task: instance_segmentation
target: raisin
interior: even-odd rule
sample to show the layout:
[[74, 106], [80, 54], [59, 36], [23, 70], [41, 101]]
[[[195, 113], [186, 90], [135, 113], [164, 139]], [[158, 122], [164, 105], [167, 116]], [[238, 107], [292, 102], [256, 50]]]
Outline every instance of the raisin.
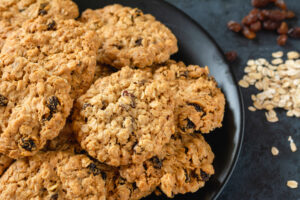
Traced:
[[59, 99], [55, 96], [51, 96], [51, 98], [50, 96], [47, 102], [47, 106], [50, 110], [51, 113], [52, 111], [52, 113], [57, 111], [57, 106], [60, 105]]
[[273, 21], [280, 21], [284, 20], [286, 16], [285, 12], [284, 12], [280, 10], [270, 10], [268, 16], [269, 19]]
[[162, 165], [162, 163], [160, 159], [156, 156], [152, 158], [151, 161], [153, 162], [154, 168], [159, 169], [161, 169]]
[[47, 11], [42, 9], [40, 10], [39, 11], [39, 15], [43, 16], [47, 14]]
[[242, 28], [242, 26], [237, 22], [233, 21], [229, 21], [227, 24], [228, 29], [234, 32], [240, 32]]
[[189, 149], [186, 147], [184, 147], [185, 151], [185, 154], [187, 154]]
[[300, 38], [300, 27], [295, 27], [291, 29], [288, 31], [289, 36], [293, 38]]
[[121, 177], [120, 176], [119, 183], [120, 185], [124, 185], [126, 181], [126, 179], [125, 179]]
[[53, 116], [52, 112], [48, 113], [50, 114], [46, 114], [42, 116], [42, 121], [50, 121], [51, 120]]
[[187, 103], [187, 105], [192, 106], [194, 107], [197, 112], [203, 112], [203, 108], [198, 104], [194, 103]]
[[105, 180], [106, 180], [107, 176], [108, 175], [104, 172], [101, 172], [102, 179]]
[[137, 189], [136, 183], [134, 183], [136, 182], [132, 183], [133, 190]]
[[87, 107], [91, 107], [93, 106], [89, 103], [84, 103], [83, 107], [82, 108], [84, 111]]
[[251, 2], [253, 6], [259, 8], [267, 6], [270, 2], [271, 4], [271, 0], [252, 0]]
[[48, 26], [47, 29], [48, 31], [53, 30], [57, 29], [56, 28], [56, 23], [53, 19], [47, 26]]
[[36, 147], [36, 146], [33, 140], [29, 139], [26, 139], [22, 138], [21, 141], [21, 147], [26, 150], [29, 151], [31, 151], [35, 149]]
[[280, 26], [277, 30], [277, 31], [281, 36], [283, 34], [287, 34], [288, 32], [288, 26], [286, 22], [282, 22]]
[[115, 47], [119, 50], [123, 49], [123, 45], [115, 44], [111, 45]]
[[295, 17], [295, 13], [293, 11], [287, 10], [289, 11], [285, 11], [285, 16], [287, 19], [291, 19]]
[[243, 35], [248, 39], [254, 39], [256, 36], [255, 32], [251, 31], [248, 27], [243, 27]]
[[286, 2], [285, 4], [284, 0], [275, 0], [275, 2], [274, 2], [277, 7], [283, 10], [286, 10], [287, 9]]
[[24, 9], [19, 9], [19, 12], [24, 12], [26, 10]]
[[130, 105], [132, 108], [136, 108], [136, 102], [134, 98], [132, 98], [131, 101]]
[[250, 13], [242, 19], [242, 24], [247, 25], [251, 25], [253, 23], [257, 22], [258, 19], [257, 14], [252, 14]]
[[260, 11], [257, 15], [259, 20], [261, 21], [265, 21], [267, 18], [264, 11]]
[[278, 27], [279, 29], [280, 23], [275, 21], [270, 20], [266, 20], [265, 22], [264, 20], [263, 27], [265, 30], [269, 30], [272, 31], [277, 29]]
[[7, 98], [4, 96], [0, 94], [0, 106], [4, 106], [2, 107], [7, 106], [8, 102], [8, 98]]
[[185, 182], [187, 183], [191, 181], [190, 177], [186, 170], [184, 170], [186, 178]]
[[101, 174], [100, 168], [99, 170], [96, 165], [94, 163], [90, 163], [87, 167], [92, 173], [95, 177], [96, 176], [100, 174]]
[[188, 118], [186, 119], [187, 121], [187, 129], [191, 129], [195, 128], [195, 124]]
[[281, 46], [284, 46], [286, 44], [288, 37], [288, 36], [284, 34], [279, 36], [278, 36], [277, 40], [277, 44]]
[[135, 42], [135, 46], [141, 46], [142, 44], [143, 39], [141, 38], [137, 39]]
[[56, 193], [57, 194], [53, 194], [50, 198], [50, 200], [57, 200], [58, 198], [58, 194]]
[[262, 26], [260, 21], [258, 21], [250, 25], [250, 30], [254, 32], [256, 32], [260, 31]]
[[126, 90], [125, 89], [122, 93], [122, 96], [129, 96], [134, 97], [134, 95], [130, 93]]
[[210, 177], [210, 175], [205, 172], [201, 170], [200, 174], [202, 181], [208, 181]]

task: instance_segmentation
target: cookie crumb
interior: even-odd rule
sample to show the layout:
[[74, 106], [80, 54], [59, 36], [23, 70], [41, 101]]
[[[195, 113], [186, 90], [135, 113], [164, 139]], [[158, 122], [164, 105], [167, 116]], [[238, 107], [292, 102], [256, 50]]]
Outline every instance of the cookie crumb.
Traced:
[[282, 51], [279, 51], [272, 53], [272, 57], [277, 58], [281, 58], [283, 56], [283, 52]]
[[249, 106], [248, 109], [249, 110], [253, 112], [257, 111], [256, 110], [256, 108], [252, 106]]
[[297, 151], [297, 147], [293, 140], [291, 136], [289, 136], [288, 140], [290, 143], [290, 147], [292, 152], [296, 152]]
[[298, 188], [298, 182], [294, 180], [291, 180], [287, 181], [287, 186], [290, 188], [294, 189]]
[[277, 156], [279, 153], [279, 152], [278, 148], [273, 146], [271, 149], [271, 152], [273, 156]]

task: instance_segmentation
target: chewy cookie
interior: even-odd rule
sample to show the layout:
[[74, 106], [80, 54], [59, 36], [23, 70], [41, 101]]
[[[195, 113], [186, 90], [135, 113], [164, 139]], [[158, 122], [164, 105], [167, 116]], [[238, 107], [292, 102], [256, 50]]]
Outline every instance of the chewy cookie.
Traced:
[[9, 54], [13, 56], [23, 57], [31, 62], [37, 63], [42, 66], [52, 75], [60, 76], [68, 81], [71, 86], [71, 97], [76, 98], [85, 92], [89, 87], [93, 81], [96, 64], [96, 54], [98, 47], [98, 41], [96, 33], [93, 31], [86, 30], [86, 27], [82, 24], [72, 19], [68, 20], [48, 19], [39, 16], [37, 19], [26, 21], [21, 28], [10, 35], [2, 49], [2, 54]]
[[13, 31], [17, 29], [22, 26], [22, 25], [26, 20], [35, 18], [39, 16], [42, 16], [48, 19], [56, 18], [67, 19], [73, 19], [79, 16], [79, 12], [78, 8], [75, 3], [70, 0], [21, 0], [23, 1], [18, 0], [0, 1], [0, 51], [6, 39], [11, 33]]
[[0, 199], [10, 199], [14, 200], [25, 199], [48, 199], [52, 200], [77, 199], [106, 200], [106, 193], [105, 182], [106, 174], [98, 169], [94, 162], [84, 155], [76, 155], [69, 151], [57, 151], [55, 152], [39, 153], [32, 157], [22, 159], [18, 160], [10, 166], [0, 179]]
[[87, 9], [81, 16], [81, 21], [89, 24], [91, 30], [96, 30], [100, 39], [100, 47], [98, 51], [97, 60], [101, 63], [110, 65], [117, 68], [121, 68], [125, 66], [143, 68], [150, 65], [167, 61], [170, 57], [170, 56], [178, 51], [177, 40], [173, 34], [166, 26], [159, 22], [150, 14], [145, 14], [140, 10], [115, 4], [96, 10]]
[[130, 163], [140, 163], [150, 158], [154, 155], [160, 154], [162, 147], [169, 142], [171, 135], [175, 132], [175, 128], [173, 115], [174, 107], [168, 83], [165, 81], [153, 81], [151, 72], [139, 70], [134, 70], [128, 67], [124, 67], [121, 71], [115, 73], [107, 77], [101, 78], [95, 82], [87, 92], [77, 100], [74, 111], [73, 120], [73, 128], [82, 147], [92, 156], [96, 158], [100, 161], [113, 166], [126, 165]]
[[197, 132], [204, 133], [208, 133], [216, 128], [221, 127], [224, 114], [225, 104], [225, 98], [222, 92], [217, 86], [217, 84], [213, 77], [209, 77], [209, 71], [207, 67], [203, 68], [196, 65], [191, 65], [187, 66], [182, 62], [169, 61], [158, 68], [154, 73], [154, 78], [159, 80], [163, 79], [170, 82], [171, 88], [174, 92], [176, 105], [175, 111], [178, 123], [177, 126], [181, 133], [192, 133]]
[[64, 126], [68, 115], [72, 106], [72, 100], [69, 95], [70, 91], [70, 87], [67, 81], [60, 77], [51, 75], [42, 67], [39, 64], [30, 62], [24, 58], [2, 53], [0, 56], [0, 140], [0, 152], [14, 158], [19, 158], [25, 156], [31, 156], [44, 146], [47, 141], [56, 137]]

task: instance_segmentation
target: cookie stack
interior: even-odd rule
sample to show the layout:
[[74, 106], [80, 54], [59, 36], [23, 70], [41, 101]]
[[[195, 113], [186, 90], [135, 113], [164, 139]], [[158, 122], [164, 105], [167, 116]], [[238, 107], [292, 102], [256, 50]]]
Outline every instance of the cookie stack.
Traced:
[[0, 199], [139, 199], [154, 192], [158, 195], [163, 193], [169, 197], [190, 192], [196, 192], [215, 173], [212, 165], [214, 154], [202, 135], [222, 126], [225, 99], [214, 78], [209, 76], [209, 70], [195, 65], [187, 66], [183, 63], [170, 60], [170, 56], [178, 51], [177, 40], [170, 30], [151, 15], [145, 14], [140, 10], [118, 5], [112, 5], [96, 10], [87, 10], [78, 18], [79, 13], [76, 4], [69, 0], [12, 0], [0, 2], [0, 49], [0, 175]]

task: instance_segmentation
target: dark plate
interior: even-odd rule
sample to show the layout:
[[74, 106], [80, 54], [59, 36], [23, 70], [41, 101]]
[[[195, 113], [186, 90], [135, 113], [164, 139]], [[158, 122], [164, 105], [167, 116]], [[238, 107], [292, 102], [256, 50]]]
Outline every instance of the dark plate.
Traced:
[[[239, 154], [243, 138], [244, 118], [244, 113], [240, 93], [235, 80], [229, 67], [224, 58], [222, 51], [205, 30], [185, 14], [176, 8], [165, 2], [160, 0], [75, 0], [82, 12], [87, 8], [100, 8], [110, 4], [117, 3], [128, 6], [134, 7], [138, 7], [146, 13], [150, 13], [170, 28], [177, 37], [179, 42], [179, 50], [178, 54], [174, 55], [172, 59], [184, 61], [187, 64], [197, 64], [201, 66], [209, 66], [210, 72], [215, 78], [225, 94], [227, 100], [226, 105], [226, 110], [223, 124], [223, 128], [217, 130], [205, 137], [212, 148], [215, 155], [214, 168], [215, 166], [215, 174], [207, 183], [204, 188], [193, 194], [178, 195], [173, 199], [198, 199], [216, 199], [221, 192], [231, 175], [237, 161]], [[146, 199], [168, 199], [164, 196], [158, 197], [152, 195]]]

